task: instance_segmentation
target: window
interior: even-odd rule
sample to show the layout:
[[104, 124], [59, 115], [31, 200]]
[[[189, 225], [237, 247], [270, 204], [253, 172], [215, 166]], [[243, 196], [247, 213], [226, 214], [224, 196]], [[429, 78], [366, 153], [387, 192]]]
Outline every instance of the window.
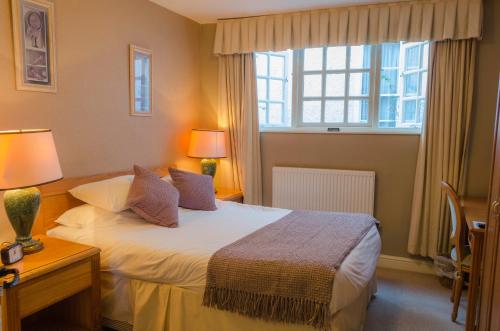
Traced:
[[260, 125], [265, 127], [280, 126], [291, 126], [291, 104], [290, 100], [291, 92], [291, 66], [292, 55], [291, 51], [286, 51], [282, 52], [257, 53], [256, 58], [259, 119]]
[[260, 127], [270, 127], [360, 127], [378, 129], [420, 129], [425, 111], [428, 60], [429, 46], [428, 42], [412, 43], [401, 42], [389, 44], [311, 48], [301, 50], [281, 52], [257, 53], [256, 58]]
[[427, 87], [428, 47], [428, 43], [400, 43], [398, 44], [385, 44], [381, 46], [380, 82], [379, 103], [379, 127], [384, 128], [420, 128], [422, 123], [425, 107]]

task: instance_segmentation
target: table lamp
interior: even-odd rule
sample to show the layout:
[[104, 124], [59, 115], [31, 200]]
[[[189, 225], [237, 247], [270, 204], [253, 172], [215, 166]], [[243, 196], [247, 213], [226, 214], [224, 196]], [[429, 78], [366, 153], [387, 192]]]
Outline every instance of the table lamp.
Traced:
[[28, 254], [43, 250], [43, 244], [39, 241], [32, 238], [31, 231], [38, 213], [41, 199], [39, 190], [34, 186], [56, 181], [62, 178], [62, 174], [51, 130], [14, 130], [12, 131], [0, 131], [0, 191], [5, 190], [4, 197], [4, 206], [10, 222], [16, 233], [16, 242], [22, 244], [24, 253]]
[[216, 172], [216, 158], [225, 158], [226, 156], [225, 135], [223, 130], [211, 130], [193, 129], [191, 133], [191, 137], [188, 154], [189, 157], [197, 158], [201, 158], [201, 172], [206, 175], [215, 176]]

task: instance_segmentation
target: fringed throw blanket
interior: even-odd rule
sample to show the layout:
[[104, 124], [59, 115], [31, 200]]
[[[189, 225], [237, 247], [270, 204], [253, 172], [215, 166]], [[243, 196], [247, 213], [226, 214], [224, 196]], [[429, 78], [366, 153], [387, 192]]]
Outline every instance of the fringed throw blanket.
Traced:
[[333, 284], [336, 270], [348, 254], [360, 241], [377, 221], [369, 215], [325, 212], [294, 211], [284, 217], [221, 249], [212, 256], [208, 264], [206, 289], [204, 294], [203, 305], [242, 314], [248, 316], [268, 320], [311, 325], [319, 329], [328, 329], [330, 325], [329, 305], [331, 300]]

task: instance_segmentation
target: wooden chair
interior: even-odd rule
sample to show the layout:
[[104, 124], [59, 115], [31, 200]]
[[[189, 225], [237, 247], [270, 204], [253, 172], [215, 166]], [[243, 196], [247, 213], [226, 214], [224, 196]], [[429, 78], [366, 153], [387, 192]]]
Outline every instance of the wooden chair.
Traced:
[[453, 308], [451, 316], [452, 321], [456, 321], [457, 314], [460, 302], [463, 286], [465, 273], [470, 273], [471, 261], [471, 255], [470, 248], [465, 245], [466, 237], [465, 239], [466, 228], [465, 219], [460, 201], [455, 191], [447, 182], [443, 181], [441, 184], [443, 192], [446, 193], [448, 204], [450, 208], [452, 229], [451, 230], [450, 241], [452, 244], [451, 256], [455, 271], [452, 289], [452, 293], [450, 299], [453, 304]]

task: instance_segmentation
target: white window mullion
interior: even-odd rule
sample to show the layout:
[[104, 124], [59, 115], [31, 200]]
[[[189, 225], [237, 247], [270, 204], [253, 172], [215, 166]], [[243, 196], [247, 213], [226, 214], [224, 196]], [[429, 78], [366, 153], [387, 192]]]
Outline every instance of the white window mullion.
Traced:
[[346, 60], [345, 81], [344, 102], [344, 125], [346, 125], [349, 123], [348, 120], [348, 103], [349, 97], [348, 99], [349, 93], [349, 89], [350, 69], [350, 63], [351, 47], [347, 47], [346, 52]]
[[282, 107], [281, 116], [281, 122], [283, 123], [287, 123], [286, 115], [287, 111], [288, 102], [288, 81], [287, 77], [288, 69], [288, 56], [284, 56], [284, 68], [282, 84], [282, 93], [284, 102]]
[[295, 98], [294, 99], [294, 106], [292, 110], [292, 121], [294, 127], [298, 127], [302, 122], [301, 113], [302, 115], [303, 101], [302, 102], [303, 94], [303, 73], [304, 51], [302, 50], [294, 50], [294, 57], [295, 71], [294, 76], [295, 78], [293, 83], [294, 85]]
[[403, 110], [404, 98], [404, 79], [405, 57], [405, 51], [403, 45], [400, 45], [399, 65], [398, 72], [398, 91], [399, 97], [398, 102], [397, 121], [397, 126], [401, 128], [403, 121], [403, 116], [404, 108]]
[[267, 87], [266, 96], [267, 103], [266, 120], [266, 124], [270, 124], [270, 100], [270, 70], [271, 72], [270, 63], [270, 55], [267, 55], [267, 76], [266, 81], [267, 79], [266, 89]]
[[380, 88], [381, 66], [381, 45], [372, 46], [372, 53], [370, 77], [370, 106], [370, 112], [369, 110], [370, 118], [369, 122], [371, 126], [375, 128], [379, 128], [379, 110], [380, 100], [379, 102], [380, 94]]
[[321, 118], [320, 120], [323, 125], [325, 122], [325, 114], [326, 108], [325, 110], [326, 105], [325, 101], [326, 93], [326, 76], [327, 56], [327, 47], [323, 47], [323, 53], [322, 70], [321, 74], [322, 80], [321, 78], [322, 84], [322, 88], [321, 95], [322, 93], [321, 100]]

